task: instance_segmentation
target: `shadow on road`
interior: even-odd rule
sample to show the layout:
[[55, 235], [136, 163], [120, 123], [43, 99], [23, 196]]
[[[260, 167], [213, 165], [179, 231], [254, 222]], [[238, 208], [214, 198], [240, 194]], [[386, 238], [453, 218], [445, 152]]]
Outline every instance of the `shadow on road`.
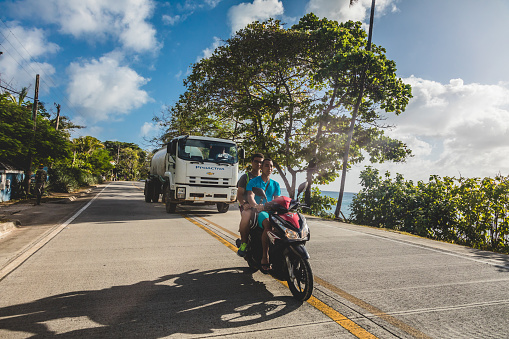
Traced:
[[[256, 323], [261, 323], [287, 314], [302, 305], [291, 297], [275, 297], [265, 288], [264, 284], [254, 280], [251, 275], [238, 268], [199, 272], [195, 270], [176, 275], [168, 275], [152, 281], [143, 281], [130, 285], [119, 286], [98, 290], [70, 292], [41, 299], [28, 303], [0, 308], [0, 328], [11, 331], [29, 332], [35, 336], [91, 337], [131, 337], [158, 338], [176, 333], [193, 334], [208, 334], [220, 329], [235, 328]], [[67, 318], [63, 330], [57, 326], [63, 318]], [[67, 319], [85, 317], [90, 320], [82, 319]], [[243, 333], [240, 328], [237, 332]]]

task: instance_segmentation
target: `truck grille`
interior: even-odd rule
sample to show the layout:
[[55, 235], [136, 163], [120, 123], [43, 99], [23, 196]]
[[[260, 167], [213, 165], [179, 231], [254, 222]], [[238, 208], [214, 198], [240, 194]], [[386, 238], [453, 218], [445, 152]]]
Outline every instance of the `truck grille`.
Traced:
[[203, 177], [189, 177], [189, 183], [192, 184], [214, 185], [228, 185], [229, 183], [229, 179], [227, 178], [223, 178]]

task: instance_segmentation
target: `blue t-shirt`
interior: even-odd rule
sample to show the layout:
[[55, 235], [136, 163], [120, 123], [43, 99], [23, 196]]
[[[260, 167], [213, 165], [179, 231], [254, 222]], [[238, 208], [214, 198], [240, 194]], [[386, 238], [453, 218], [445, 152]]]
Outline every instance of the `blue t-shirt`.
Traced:
[[[250, 180], [246, 187], [246, 191], [252, 191], [252, 187], [258, 187], [264, 190], [267, 197], [268, 202], [273, 200], [273, 198], [281, 195], [281, 191], [280, 186], [278, 182], [274, 180], [269, 178], [269, 184], [266, 190], [267, 183], [263, 181], [261, 176], [256, 177]], [[260, 205], [262, 198], [255, 195], [255, 201]]]

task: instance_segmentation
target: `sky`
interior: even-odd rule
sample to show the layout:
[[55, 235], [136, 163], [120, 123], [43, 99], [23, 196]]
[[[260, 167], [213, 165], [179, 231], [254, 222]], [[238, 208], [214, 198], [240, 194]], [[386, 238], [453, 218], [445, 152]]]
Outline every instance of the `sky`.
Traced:
[[[214, 49], [250, 22], [276, 18], [290, 27], [308, 12], [337, 21], [360, 20], [367, 29], [371, 0], [360, 0], [352, 7], [347, 0], [190, 0], [171, 1], [137, 0], [0, 0], [0, 86], [16, 91], [29, 86], [29, 98], [34, 96], [35, 75], [40, 74], [39, 98], [49, 111], [56, 112], [55, 103], [62, 105], [61, 113], [87, 128], [76, 131], [73, 136], [91, 135], [102, 141], [113, 140], [135, 143], [146, 149], [154, 148], [145, 141], [159, 134], [152, 118], [176, 102], [185, 89], [183, 83], [193, 63], [210, 56]], [[396, 61], [397, 75], [412, 86], [413, 96], [405, 112], [399, 116], [387, 115], [387, 123], [393, 126], [386, 134], [405, 142], [415, 155], [404, 163], [373, 164], [381, 172], [400, 173], [408, 180], [427, 182], [430, 175], [461, 177], [482, 177], [509, 174], [509, 71], [507, 64], [509, 52], [509, 0], [376, 0], [372, 42], [385, 48], [388, 58]], [[359, 174], [368, 161], [353, 166], [346, 178], [346, 191], [355, 192], [360, 191]], [[320, 189], [339, 191], [339, 180]]]

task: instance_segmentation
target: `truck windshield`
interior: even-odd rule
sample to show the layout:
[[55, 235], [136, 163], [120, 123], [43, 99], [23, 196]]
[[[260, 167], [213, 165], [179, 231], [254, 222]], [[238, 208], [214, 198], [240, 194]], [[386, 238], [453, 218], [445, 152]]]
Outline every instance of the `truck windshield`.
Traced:
[[235, 144], [213, 141], [207, 140], [185, 139], [180, 139], [178, 145], [178, 157], [185, 160], [205, 162], [226, 163], [233, 164], [238, 162], [238, 157], [237, 148]]

